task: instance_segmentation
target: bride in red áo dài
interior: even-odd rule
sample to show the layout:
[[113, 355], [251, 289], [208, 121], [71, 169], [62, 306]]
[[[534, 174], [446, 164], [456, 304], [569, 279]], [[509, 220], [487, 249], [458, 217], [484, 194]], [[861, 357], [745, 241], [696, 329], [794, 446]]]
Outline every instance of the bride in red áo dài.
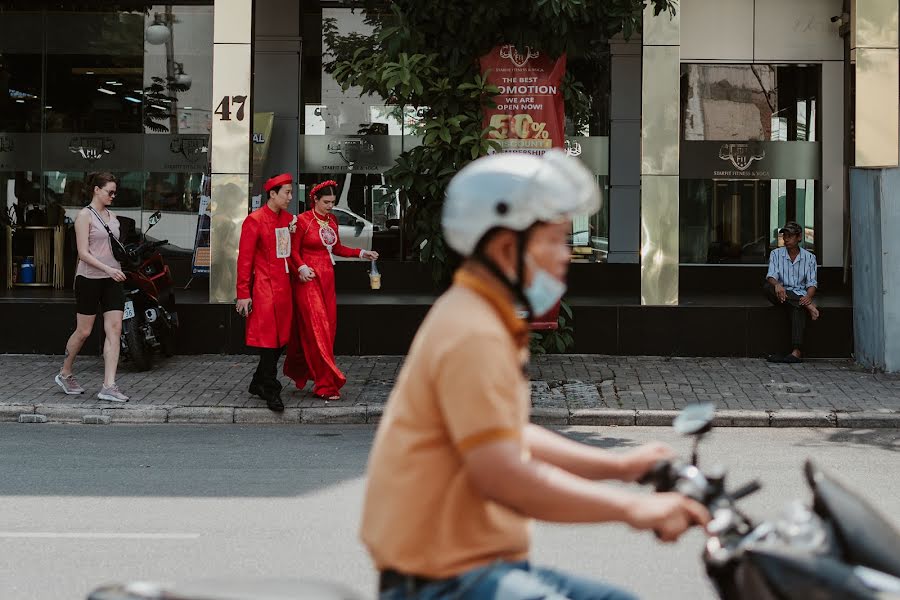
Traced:
[[327, 400], [338, 400], [346, 378], [337, 366], [334, 357], [334, 343], [336, 332], [336, 306], [334, 256], [375, 260], [379, 257], [377, 252], [348, 247], [341, 244], [337, 219], [332, 213], [336, 200], [337, 182], [329, 180], [315, 186], [310, 193], [312, 208], [298, 216], [296, 230], [293, 234], [292, 250], [299, 261], [299, 279], [293, 286], [295, 320], [284, 366], [284, 374], [294, 380], [297, 387], [301, 390], [309, 379], [313, 381], [313, 394]]

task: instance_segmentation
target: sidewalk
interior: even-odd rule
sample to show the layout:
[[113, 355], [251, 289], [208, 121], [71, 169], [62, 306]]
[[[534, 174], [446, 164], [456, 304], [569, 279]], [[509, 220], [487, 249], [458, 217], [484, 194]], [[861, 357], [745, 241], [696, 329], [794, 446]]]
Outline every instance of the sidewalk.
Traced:
[[[772, 365], [757, 359], [713, 359], [572, 355], [536, 357], [532, 363], [533, 421], [553, 425], [669, 425], [676, 411], [690, 402], [711, 401], [717, 403], [719, 426], [900, 427], [900, 375], [869, 374], [846, 362], [814, 361], [799, 365]], [[348, 378], [341, 401], [326, 403], [313, 397], [311, 393], [286, 386], [283, 396], [286, 409], [281, 415], [269, 411], [261, 400], [246, 393], [256, 361], [256, 356], [221, 355], [181, 356], [161, 361], [148, 373], [136, 373], [125, 362], [120, 369], [118, 384], [132, 400], [123, 406], [97, 400], [95, 394], [102, 381], [102, 361], [97, 357], [82, 357], [77, 364], [77, 375], [88, 392], [81, 396], [65, 396], [52, 380], [61, 363], [61, 356], [0, 355], [0, 421], [111, 423], [377, 423], [403, 359], [399, 356], [338, 357], [338, 361]]]

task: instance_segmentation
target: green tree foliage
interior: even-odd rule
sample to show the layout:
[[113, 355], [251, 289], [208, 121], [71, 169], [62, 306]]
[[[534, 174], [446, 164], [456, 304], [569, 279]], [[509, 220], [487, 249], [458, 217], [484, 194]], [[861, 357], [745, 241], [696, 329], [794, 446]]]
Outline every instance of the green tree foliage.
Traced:
[[[364, 9], [366, 22], [374, 29], [371, 35], [353, 33], [341, 35], [334, 21], [326, 21], [323, 30], [328, 51], [325, 68], [345, 90], [355, 86], [363, 95], [372, 94], [391, 104], [426, 108], [420, 131], [423, 143], [404, 152], [387, 175], [390, 184], [405, 193], [411, 205], [406, 220], [407, 231], [420, 260], [431, 265], [433, 278], [437, 286], [446, 281], [454, 264], [441, 236], [440, 217], [444, 191], [451, 177], [468, 162], [491, 151], [492, 145], [482, 124], [482, 109], [491, 105], [499, 90], [487, 84], [480, 72], [478, 59], [499, 44], [513, 44], [522, 51], [527, 46], [554, 57], [565, 53], [570, 58], [607, 54], [609, 39], [621, 33], [627, 38], [640, 30], [644, 6], [652, 3], [655, 13], [674, 13], [677, 0], [494, 0], [487, 2], [480, 0], [398, 0], [388, 3], [368, 1]], [[562, 88], [567, 112], [577, 129], [590, 124], [591, 102], [606, 100], [588, 69], [569, 69]], [[591, 127], [594, 135], [606, 134]]]

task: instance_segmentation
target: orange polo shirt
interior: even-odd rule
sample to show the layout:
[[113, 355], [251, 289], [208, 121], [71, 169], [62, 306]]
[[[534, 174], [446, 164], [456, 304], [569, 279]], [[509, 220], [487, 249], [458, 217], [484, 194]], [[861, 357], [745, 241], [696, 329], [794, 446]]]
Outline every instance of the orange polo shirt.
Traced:
[[379, 570], [390, 569], [422, 577], [447, 578], [499, 559], [520, 560], [527, 558], [530, 539], [529, 519], [482, 496], [469, 480], [462, 461], [465, 453], [482, 445], [504, 439], [520, 440], [529, 418], [530, 387], [522, 367], [527, 359], [528, 326], [517, 317], [509, 293], [497, 282], [485, 280], [463, 269], [457, 273], [454, 284], [435, 304], [418, 331], [382, 417], [370, 456], [361, 535]]

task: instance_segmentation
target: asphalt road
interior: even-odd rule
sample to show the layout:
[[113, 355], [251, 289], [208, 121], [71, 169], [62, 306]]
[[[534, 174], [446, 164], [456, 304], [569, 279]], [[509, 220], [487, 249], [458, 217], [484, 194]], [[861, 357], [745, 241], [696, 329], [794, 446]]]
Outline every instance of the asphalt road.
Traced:
[[[209, 577], [310, 577], [342, 582], [371, 598], [375, 579], [357, 534], [365, 462], [373, 431], [371, 427], [205, 426], [68, 426], [8, 424], [0, 426], [0, 599], [83, 599], [90, 589], [107, 582], [134, 580], [180, 582]], [[701, 460], [727, 465], [734, 485], [759, 476], [766, 488], [744, 504], [757, 517], [773, 513], [792, 497], [808, 498], [801, 474], [802, 461], [809, 456], [865, 492], [874, 505], [896, 520], [900, 510], [900, 480], [896, 477], [900, 447], [900, 431], [890, 430], [726, 429], [715, 431], [702, 449]], [[651, 536], [616, 526], [539, 526], [535, 528], [533, 560], [626, 586], [644, 598], [692, 599], [713, 597], [697, 559], [703, 542], [700, 532], [689, 535], [676, 545], [662, 546]], [[649, 440], [662, 439], [687, 452], [689, 445], [666, 428], [573, 428], [566, 430], [580, 439], [617, 450]]]

